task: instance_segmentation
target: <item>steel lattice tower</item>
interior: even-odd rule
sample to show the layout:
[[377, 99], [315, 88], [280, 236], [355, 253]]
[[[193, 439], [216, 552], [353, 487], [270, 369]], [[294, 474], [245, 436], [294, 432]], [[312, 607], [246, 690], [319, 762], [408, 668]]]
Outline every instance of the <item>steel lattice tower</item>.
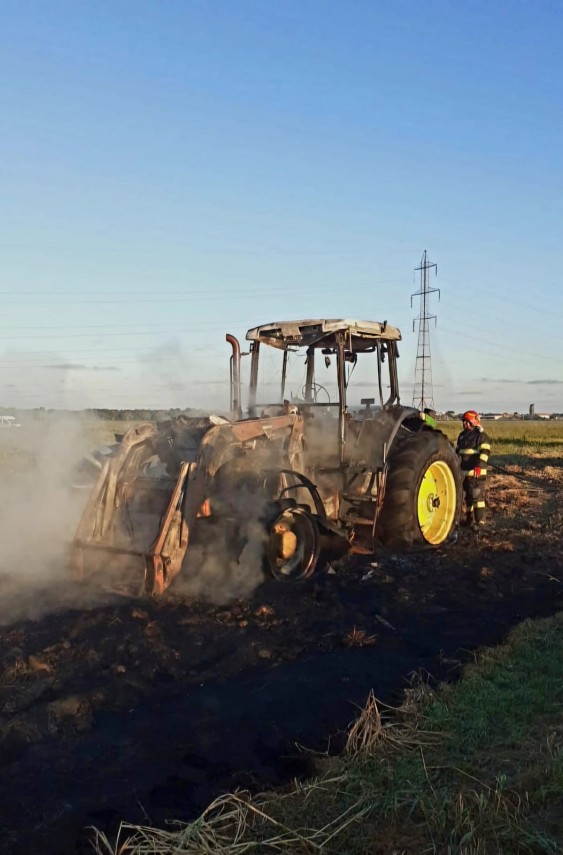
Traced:
[[420, 314], [413, 322], [413, 332], [418, 321], [418, 340], [412, 405], [421, 410], [427, 408], [434, 409], [429, 327], [429, 320], [437, 320], [437, 316], [429, 313], [429, 298], [432, 293], [440, 293], [439, 289], [429, 287], [429, 272], [432, 267], [437, 275], [437, 265], [427, 260], [427, 254], [426, 249], [423, 254], [420, 266], [414, 270], [420, 271], [420, 279], [421, 283], [420, 290], [411, 295], [411, 308], [415, 297], [420, 296]]

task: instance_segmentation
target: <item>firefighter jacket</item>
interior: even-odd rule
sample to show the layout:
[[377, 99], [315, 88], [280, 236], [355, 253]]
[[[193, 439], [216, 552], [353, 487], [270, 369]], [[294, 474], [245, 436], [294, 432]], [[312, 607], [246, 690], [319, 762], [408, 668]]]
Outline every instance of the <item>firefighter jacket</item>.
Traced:
[[478, 466], [481, 470], [479, 478], [485, 478], [487, 474], [487, 464], [491, 449], [490, 438], [481, 426], [476, 426], [469, 431], [463, 430], [458, 437], [456, 447], [456, 451], [460, 458], [462, 473], [465, 478], [475, 477], [474, 469]]

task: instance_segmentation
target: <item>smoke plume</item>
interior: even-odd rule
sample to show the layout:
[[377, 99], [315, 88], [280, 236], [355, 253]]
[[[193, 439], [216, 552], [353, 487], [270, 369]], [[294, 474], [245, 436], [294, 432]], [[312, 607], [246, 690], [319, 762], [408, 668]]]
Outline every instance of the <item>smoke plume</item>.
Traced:
[[74, 535], [82, 508], [87, 498], [87, 491], [75, 491], [71, 486], [73, 469], [90, 448], [79, 419], [71, 416], [58, 416], [25, 423], [21, 428], [4, 430], [0, 435], [0, 452], [2, 456], [2, 480], [0, 484], [0, 540], [2, 547], [0, 554], [0, 624], [6, 624], [24, 618], [36, 618], [48, 611], [65, 606], [74, 605], [76, 596], [65, 566], [65, 548]]

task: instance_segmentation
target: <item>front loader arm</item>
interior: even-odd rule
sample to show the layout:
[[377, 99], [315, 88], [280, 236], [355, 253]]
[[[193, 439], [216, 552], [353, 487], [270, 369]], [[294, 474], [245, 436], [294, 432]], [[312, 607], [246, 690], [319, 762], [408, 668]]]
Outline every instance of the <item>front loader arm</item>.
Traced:
[[114, 511], [118, 483], [123, 480], [138, 467], [139, 450], [144, 448], [153, 441], [157, 434], [157, 430], [154, 424], [149, 423], [136, 426], [128, 430], [122, 440], [116, 454], [104, 462], [98, 478], [81, 517], [75, 538], [80, 540], [99, 539], [103, 538], [109, 528]]
[[213, 489], [215, 477], [222, 466], [239, 455], [245, 455], [250, 464], [261, 462], [260, 449], [267, 449], [272, 440], [281, 440], [286, 460], [291, 461], [302, 448], [302, 418], [295, 413], [267, 419], [253, 419], [206, 428], [200, 436], [195, 460], [181, 460], [179, 446], [175, 448], [169, 432], [162, 432], [155, 424], [145, 424], [132, 428], [126, 433], [116, 454], [104, 464], [82, 515], [70, 552], [70, 565], [80, 578], [91, 572], [109, 574], [112, 581], [120, 576], [120, 564], [136, 564], [135, 577], [139, 579], [139, 567], [143, 568], [145, 593], [161, 594], [180, 571], [198, 516], [204, 515], [203, 508]]

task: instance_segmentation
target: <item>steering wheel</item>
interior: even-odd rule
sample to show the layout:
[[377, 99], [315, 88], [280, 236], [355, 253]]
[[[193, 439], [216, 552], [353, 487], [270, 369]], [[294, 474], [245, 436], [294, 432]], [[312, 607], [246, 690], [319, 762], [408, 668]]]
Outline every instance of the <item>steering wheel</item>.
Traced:
[[[318, 397], [320, 392], [324, 393], [327, 399], [326, 403], [330, 404], [331, 402], [330, 394], [326, 388], [323, 385], [316, 383], [311, 384], [312, 399], [314, 403], [318, 403]], [[307, 387], [305, 384], [302, 389], [302, 396], [304, 400], [306, 397]]]

